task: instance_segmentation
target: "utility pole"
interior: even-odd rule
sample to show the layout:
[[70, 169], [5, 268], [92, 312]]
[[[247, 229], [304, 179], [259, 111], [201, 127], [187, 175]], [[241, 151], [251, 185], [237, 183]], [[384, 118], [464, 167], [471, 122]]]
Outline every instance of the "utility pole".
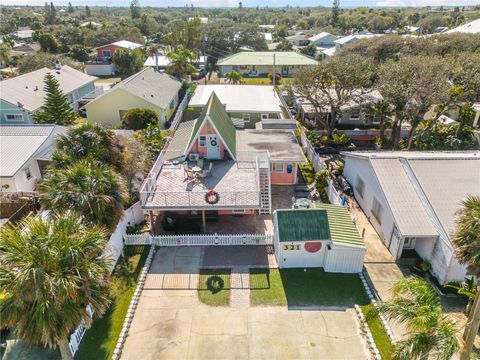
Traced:
[[207, 67], [208, 63], [206, 57], [206, 45], [208, 38], [205, 34], [204, 38], [203, 55], [203, 59], [205, 63], [204, 68], [205, 72], [204, 79], [205, 85], [207, 85], [207, 74], [208, 70]]
[[272, 78], [273, 85], [275, 88], [276, 82], [276, 75], [275, 68], [276, 58], [276, 54], [274, 51], [273, 56], [273, 61]]

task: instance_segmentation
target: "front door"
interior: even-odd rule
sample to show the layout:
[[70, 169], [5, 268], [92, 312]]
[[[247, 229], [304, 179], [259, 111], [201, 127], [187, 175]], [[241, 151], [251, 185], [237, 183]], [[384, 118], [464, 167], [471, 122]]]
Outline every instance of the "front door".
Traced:
[[282, 75], [284, 76], [288, 76], [289, 70], [289, 66], [282, 66]]
[[221, 158], [220, 153], [220, 140], [218, 136], [219, 135], [207, 135], [207, 158], [210, 159], [219, 159]]

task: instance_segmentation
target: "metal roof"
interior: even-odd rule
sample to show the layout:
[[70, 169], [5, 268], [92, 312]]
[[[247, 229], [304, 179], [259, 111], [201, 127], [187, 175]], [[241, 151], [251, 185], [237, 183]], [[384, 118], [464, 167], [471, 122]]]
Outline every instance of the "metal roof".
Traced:
[[275, 56], [275, 65], [281, 66], [286, 65], [318, 65], [317, 61], [307, 56], [294, 52], [282, 52], [255, 51], [251, 52], [241, 52], [222, 58], [216, 64], [220, 66], [241, 65], [268, 65], [272, 66], [274, 63], [274, 54]]
[[480, 18], [475, 20], [474, 20], [465, 24], [449, 30], [444, 33], [472, 33], [476, 34], [480, 33]]
[[400, 233], [404, 236], [436, 236], [438, 233], [433, 226], [430, 218], [427, 213], [404, 168], [399, 160], [394, 158], [384, 159], [375, 159], [371, 158], [371, 163], [375, 173], [395, 219]]
[[197, 121], [198, 120], [192, 120], [190, 121], [181, 122], [176, 130], [174, 135], [167, 148], [165, 155], [165, 160], [172, 160], [177, 159], [185, 155], [191, 139], [193, 135], [193, 130]]
[[21, 103], [23, 108], [30, 112], [34, 112], [43, 105], [45, 96], [44, 85], [44, 79], [47, 74], [52, 74], [59, 83], [60, 88], [66, 95], [96, 80], [97, 78], [83, 73], [68, 66], [64, 65], [60, 71], [44, 68], [11, 78], [6, 80], [0, 81], [0, 98], [14, 105]]
[[305, 162], [306, 160], [302, 150], [292, 130], [268, 129], [253, 130], [237, 130], [237, 153], [269, 151], [271, 161], [296, 162]]
[[336, 205], [324, 204], [320, 204], [311, 209], [299, 209], [277, 210], [275, 213], [277, 218], [279, 241], [300, 241], [323, 240], [331, 240], [333, 244], [344, 246], [364, 248], [364, 244], [362, 239], [346, 208]]
[[141, 71], [118, 83], [111, 89], [87, 104], [86, 107], [101, 99], [112, 92], [119, 90], [124, 90], [146, 101], [163, 109], [167, 108], [172, 100], [182, 87], [182, 83], [176, 78], [170, 75], [157, 71], [151, 67], [147, 67]]
[[0, 177], [11, 177], [15, 175], [29, 159], [37, 153], [42, 146], [46, 143], [48, 139], [64, 131], [64, 127], [53, 125], [0, 125]]
[[320, 33], [313, 36], [308, 39], [312, 42], [314, 42], [326, 37], [330, 37], [332, 36], [336, 38], [337, 37], [327, 32], [320, 32]]
[[221, 103], [224, 104], [227, 112], [264, 113], [282, 113], [282, 103], [278, 95], [273, 86], [257, 85], [232, 85], [225, 84], [221, 85], [198, 85], [194, 94], [190, 100], [189, 106], [196, 107], [204, 107], [214, 91]]
[[449, 234], [454, 230], [455, 214], [461, 206], [461, 202], [469, 195], [473, 195], [480, 196], [480, 158], [475, 158], [471, 157], [463, 159], [438, 159], [434, 160], [424, 159], [409, 159], [408, 162], [414, 173], [417, 180], [427, 197], [429, 202], [446, 233]]

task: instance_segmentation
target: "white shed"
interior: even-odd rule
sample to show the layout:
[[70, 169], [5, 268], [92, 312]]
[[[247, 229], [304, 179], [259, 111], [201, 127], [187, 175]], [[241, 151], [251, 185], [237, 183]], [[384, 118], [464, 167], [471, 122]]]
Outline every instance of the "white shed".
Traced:
[[347, 210], [342, 206], [322, 204], [313, 209], [277, 210], [274, 214], [275, 238], [275, 252], [279, 268], [323, 267], [326, 272], [353, 273], [361, 272], [366, 249], [360, 235]]

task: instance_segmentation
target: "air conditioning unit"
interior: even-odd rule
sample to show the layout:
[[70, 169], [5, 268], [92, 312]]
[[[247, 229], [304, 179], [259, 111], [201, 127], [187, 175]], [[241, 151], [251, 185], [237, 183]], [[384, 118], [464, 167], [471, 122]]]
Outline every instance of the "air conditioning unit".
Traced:
[[190, 161], [197, 161], [199, 158], [199, 154], [197, 153], [190, 153], [188, 158], [189, 158]]

